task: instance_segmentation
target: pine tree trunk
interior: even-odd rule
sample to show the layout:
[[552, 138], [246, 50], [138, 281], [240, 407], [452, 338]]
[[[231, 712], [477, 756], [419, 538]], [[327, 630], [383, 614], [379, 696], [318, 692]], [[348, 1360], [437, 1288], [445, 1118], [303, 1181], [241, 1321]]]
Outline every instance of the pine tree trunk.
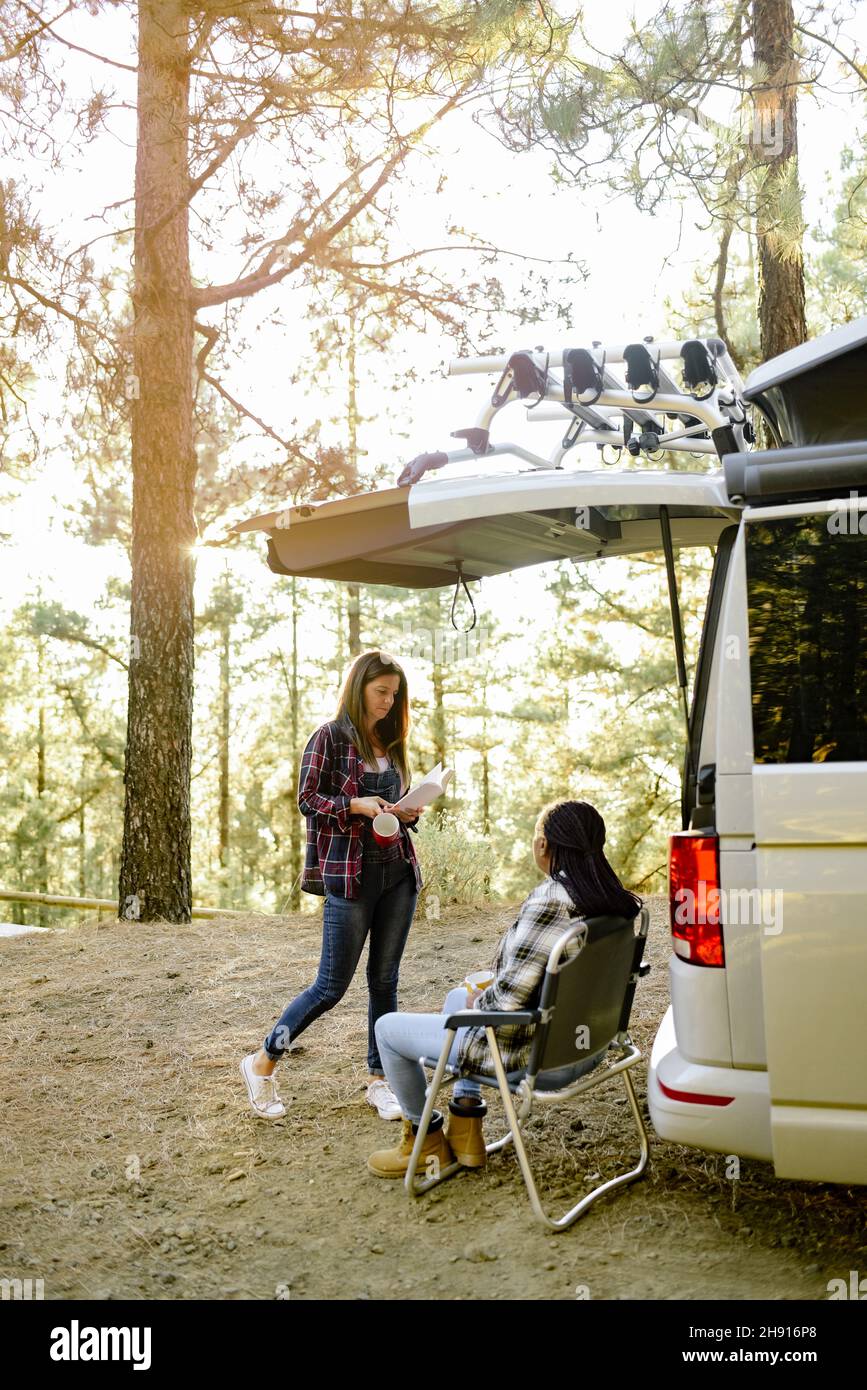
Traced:
[[126, 755], [124, 837], [119, 879], [120, 913], [122, 917], [183, 922], [191, 920], [190, 789], [194, 647], [193, 601], [195, 524], [193, 502], [195, 471], [192, 419], [193, 332], [188, 235], [189, 7], [177, 0], [140, 0], [138, 46], [138, 137], [135, 180], [134, 397], [132, 404], [132, 459], [133, 481], [131, 641]]
[[340, 685], [346, 673], [347, 661], [344, 638], [344, 585], [335, 585], [334, 602], [335, 606], [336, 644], [334, 657], [335, 677], [335, 684]]
[[443, 668], [439, 661], [435, 660], [432, 667], [431, 678], [432, 692], [431, 730], [435, 763], [440, 762], [445, 763], [446, 757], [446, 725], [444, 699], [444, 679]]
[[[353, 476], [357, 476], [358, 460], [357, 343], [357, 318], [355, 304], [351, 302], [349, 312], [347, 359], [347, 417], [349, 452]], [[352, 660], [361, 654], [360, 619], [360, 586], [356, 584], [347, 584], [348, 635], [349, 655]]]
[[[83, 755], [82, 759], [80, 776], [81, 800], [78, 817], [78, 877], [79, 897], [87, 897], [87, 853], [86, 830], [86, 807], [84, 799], [84, 790], [87, 779], [87, 764], [86, 759]], [[94, 892], [102, 895], [101, 887], [95, 888]]]
[[485, 723], [483, 734], [484, 743], [482, 753], [482, 832], [485, 837], [489, 836], [491, 828], [490, 811], [490, 761], [487, 740], [486, 725]]
[[[229, 822], [230, 748], [230, 633], [231, 621], [228, 614], [224, 618], [221, 630], [220, 671], [220, 724], [219, 747], [219, 861], [221, 870], [226, 871], [229, 866]], [[221, 878], [221, 905], [227, 906], [230, 896], [230, 885], [223, 874]]]
[[[43, 697], [43, 638], [38, 639], [38, 668], [39, 690], [37, 764], [37, 795], [41, 802], [45, 794], [47, 785], [46, 776], [46, 736], [45, 707]], [[44, 894], [48, 894], [48, 868], [47, 845], [44, 828], [41, 823], [38, 830], [39, 838], [37, 852], [37, 874], [36, 891]], [[47, 926], [48, 914], [44, 905], [40, 905], [37, 915], [38, 925]]]
[[779, 211], [776, 189], [783, 166], [790, 159], [797, 161], [797, 90], [798, 64], [794, 49], [794, 22], [792, 0], [753, 0], [754, 58], [766, 64], [769, 71], [768, 84], [755, 91], [753, 144], [760, 162], [769, 165], [768, 177], [757, 212], [757, 234], [759, 253], [759, 317], [762, 354], [764, 361], [804, 342], [807, 336], [805, 310], [803, 258], [783, 260], [769, 238]]
[[350, 659], [353, 659], [361, 654], [360, 625], [360, 586], [356, 584], [347, 584], [348, 643]]

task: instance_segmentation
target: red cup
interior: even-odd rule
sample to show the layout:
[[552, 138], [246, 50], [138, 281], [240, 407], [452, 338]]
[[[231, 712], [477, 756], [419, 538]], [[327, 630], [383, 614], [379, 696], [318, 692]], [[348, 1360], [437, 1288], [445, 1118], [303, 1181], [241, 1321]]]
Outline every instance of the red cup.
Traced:
[[381, 812], [373, 819], [372, 828], [374, 837], [378, 844], [386, 846], [394, 842], [399, 837], [400, 824], [397, 817], [389, 812]]

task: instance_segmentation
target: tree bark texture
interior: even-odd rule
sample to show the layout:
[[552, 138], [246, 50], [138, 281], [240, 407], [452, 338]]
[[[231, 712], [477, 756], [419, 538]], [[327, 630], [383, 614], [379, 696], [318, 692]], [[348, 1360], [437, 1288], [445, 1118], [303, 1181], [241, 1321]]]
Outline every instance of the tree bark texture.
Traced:
[[140, 0], [138, 46], [138, 131], [135, 184], [134, 346], [132, 420], [133, 497], [131, 635], [123, 845], [119, 877], [120, 915], [130, 919], [189, 922], [192, 907], [190, 790], [194, 648], [194, 500], [195, 464], [192, 403], [193, 333], [188, 234], [189, 10], [177, 0]]
[[769, 68], [768, 84], [754, 91], [754, 144], [759, 160], [769, 166], [768, 179], [757, 210], [757, 234], [759, 253], [759, 323], [763, 361], [805, 342], [807, 335], [806, 324], [803, 259], [783, 260], [767, 235], [773, 228], [778, 212], [776, 189], [782, 168], [789, 159], [797, 160], [797, 93], [798, 63], [794, 48], [794, 21], [792, 0], [754, 0], [754, 57]]
[[[219, 862], [222, 870], [228, 870], [230, 854], [230, 726], [231, 704], [231, 620], [227, 612], [223, 618], [220, 631], [220, 721], [219, 748]], [[222, 905], [228, 905], [231, 894], [231, 884], [221, 880], [221, 893]]]

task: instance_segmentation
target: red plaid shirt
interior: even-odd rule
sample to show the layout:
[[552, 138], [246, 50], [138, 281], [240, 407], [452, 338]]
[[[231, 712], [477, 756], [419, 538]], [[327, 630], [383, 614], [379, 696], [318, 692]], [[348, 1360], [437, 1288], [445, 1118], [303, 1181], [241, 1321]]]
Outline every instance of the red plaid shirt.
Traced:
[[[348, 812], [351, 799], [365, 794], [361, 781], [365, 768], [353, 740], [354, 729], [351, 723], [333, 720], [321, 725], [311, 737], [303, 753], [299, 778], [298, 807], [306, 817], [307, 833], [305, 863], [301, 880], [301, 890], [322, 896], [327, 892], [350, 899], [360, 896], [363, 851], [362, 836], [364, 816]], [[401, 849], [414, 870], [417, 892], [423, 887], [420, 869], [411, 837], [403, 832], [406, 828], [416, 831], [418, 816], [414, 822], [401, 822]]]

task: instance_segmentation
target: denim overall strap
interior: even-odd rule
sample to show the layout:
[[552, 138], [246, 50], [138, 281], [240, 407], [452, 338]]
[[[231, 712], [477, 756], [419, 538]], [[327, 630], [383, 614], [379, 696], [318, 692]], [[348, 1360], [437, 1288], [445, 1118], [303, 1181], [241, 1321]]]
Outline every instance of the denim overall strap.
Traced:
[[[373, 772], [365, 771], [362, 778], [362, 796], [377, 795], [392, 804], [399, 798], [400, 788], [400, 774], [393, 766], [381, 771]], [[404, 857], [401, 839], [402, 827], [398, 838], [391, 845], [381, 846], [374, 837], [371, 818], [365, 818], [362, 839], [364, 861], [385, 863], [400, 859]]]

